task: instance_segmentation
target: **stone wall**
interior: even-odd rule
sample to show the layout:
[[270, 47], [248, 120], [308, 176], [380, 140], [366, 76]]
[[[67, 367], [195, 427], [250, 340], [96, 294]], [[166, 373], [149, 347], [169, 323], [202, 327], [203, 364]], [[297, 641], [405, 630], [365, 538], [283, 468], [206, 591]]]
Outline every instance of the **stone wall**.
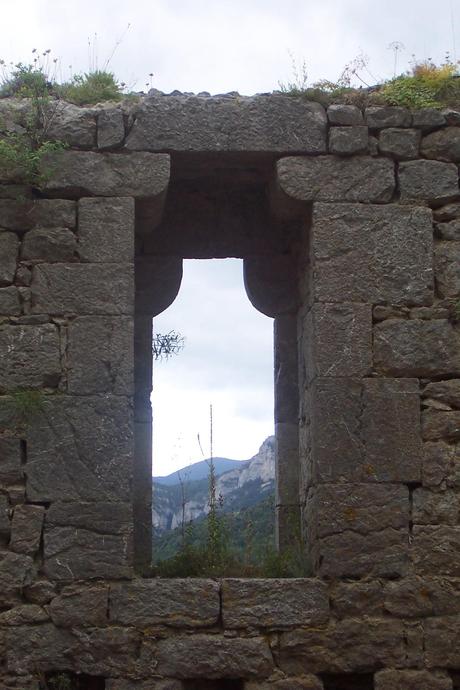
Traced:
[[[318, 104], [284, 96], [218, 97], [155, 96], [136, 104], [86, 109], [60, 104], [50, 133], [70, 146], [45, 163], [46, 181], [42, 192], [17, 185], [7, 174], [0, 186], [0, 690], [38, 690], [41, 676], [63, 671], [82, 675], [81, 687], [115, 690], [187, 690], [218, 687], [271, 690], [453, 690], [460, 687], [460, 464], [460, 198], [457, 165], [460, 161], [460, 113], [427, 110], [411, 113], [402, 108], [331, 106], [327, 112]], [[256, 307], [275, 319], [275, 369], [278, 541], [284, 548], [300, 525], [312, 568], [311, 578], [286, 580], [162, 580], [145, 577], [149, 561], [151, 318], [172, 303], [180, 286], [182, 257], [242, 256], [248, 296]], [[28, 103], [0, 102], [8, 126], [20, 127]]]

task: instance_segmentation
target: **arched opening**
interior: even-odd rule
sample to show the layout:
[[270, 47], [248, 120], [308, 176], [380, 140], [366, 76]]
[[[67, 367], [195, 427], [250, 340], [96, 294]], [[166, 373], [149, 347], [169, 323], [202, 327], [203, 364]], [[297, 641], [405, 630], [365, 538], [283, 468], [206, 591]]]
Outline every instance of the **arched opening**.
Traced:
[[[228, 553], [247, 561], [249, 554], [245, 546], [245, 536], [251, 526], [252, 551], [264, 551], [274, 547], [274, 499], [275, 465], [273, 373], [273, 320], [256, 311], [248, 300], [243, 283], [243, 263], [240, 259], [184, 260], [181, 288], [176, 299], [170, 307], [153, 320], [153, 332], [163, 334], [178, 330], [185, 337], [185, 348], [175, 357], [154, 359], [152, 404], [153, 414], [153, 555], [155, 561], [173, 556], [185, 541], [202, 545], [209, 511], [209, 482], [211, 455], [216, 478], [216, 494], [218, 498], [218, 517], [225, 525]], [[212, 431], [213, 444], [210, 448], [210, 404], [213, 410]]]
[[[203, 176], [196, 175], [197, 160], [193, 164], [194, 176], [190, 176], [190, 162], [186, 158], [173, 161], [171, 181], [160, 221], [157, 205], [147, 202], [139, 204], [136, 213], [138, 246], [136, 264], [135, 411], [136, 445], [134, 501], [135, 517], [135, 550], [138, 569], [143, 569], [150, 564], [151, 527], [151, 464], [152, 430], [150, 402], [152, 374], [152, 321], [175, 301], [181, 285], [184, 259], [223, 259], [229, 257], [243, 259], [245, 289], [251, 303], [258, 311], [274, 320], [275, 443], [276, 473], [275, 519], [276, 543], [281, 548], [291, 542], [294, 534], [298, 538], [300, 517], [298, 439], [298, 385], [297, 324], [298, 300], [297, 260], [300, 232], [299, 224], [290, 217], [277, 218], [270, 211], [267, 190], [272, 174], [274, 161], [261, 158], [253, 161], [201, 160], [198, 166]], [[212, 331], [212, 322], [205, 325]]]

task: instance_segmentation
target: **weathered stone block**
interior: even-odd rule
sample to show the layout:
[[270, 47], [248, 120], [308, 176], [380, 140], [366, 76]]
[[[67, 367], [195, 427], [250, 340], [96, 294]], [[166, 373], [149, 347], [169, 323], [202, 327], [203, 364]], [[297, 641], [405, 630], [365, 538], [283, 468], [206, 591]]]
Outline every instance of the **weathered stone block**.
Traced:
[[[19, 246], [19, 241], [16, 235], [10, 232], [2, 232], [0, 229], [0, 285], [6, 285], [13, 282], [16, 269]], [[1, 223], [1, 214], [0, 216], [0, 225]]]
[[60, 151], [48, 154], [42, 159], [41, 170], [52, 170], [43, 186], [44, 191], [53, 194], [61, 194], [72, 197], [91, 196], [131, 196], [137, 198], [146, 198], [158, 195], [165, 191], [169, 183], [170, 163], [169, 154], [154, 154], [143, 151], [127, 154], [85, 152], [81, 151]]
[[416, 573], [422, 575], [436, 575], [454, 577], [460, 577], [460, 527], [447, 525], [433, 526], [419, 526], [415, 525], [413, 529], [413, 542], [411, 548], [411, 554]]
[[396, 530], [392, 528], [366, 534], [362, 534], [351, 531], [346, 531], [323, 538], [312, 545], [311, 552], [314, 559], [315, 569], [319, 576], [330, 579], [372, 577], [393, 578], [408, 574], [410, 564], [408, 552], [408, 533], [406, 529]]
[[413, 493], [413, 498], [412, 517], [414, 524], [436, 525], [441, 524], [455, 525], [459, 522], [460, 508], [460, 500], [456, 492], [451, 491], [439, 492], [435, 493], [424, 488], [418, 488]]
[[315, 203], [313, 213], [312, 252], [314, 294], [320, 301], [361, 301], [374, 303], [405, 304], [429, 304], [433, 297], [432, 248], [432, 225], [430, 209], [398, 206], [370, 206], [343, 204], [325, 204]]
[[223, 623], [226, 628], [264, 627], [274, 629], [282, 629], [288, 627], [315, 625], [321, 625], [327, 622], [329, 617], [329, 605], [327, 588], [325, 584], [319, 580], [314, 579], [266, 580], [254, 580], [225, 579], [222, 584], [222, 601]]
[[34, 228], [25, 234], [21, 248], [21, 259], [26, 260], [49, 262], [71, 262], [77, 260], [77, 240], [75, 234], [70, 230], [66, 228]]
[[439, 617], [428, 619], [425, 623], [425, 662], [428, 667], [449, 668], [456, 669], [460, 667], [460, 615], [452, 616]]
[[327, 377], [346, 376], [364, 376], [370, 373], [372, 366], [372, 344], [371, 340], [372, 324], [372, 313], [370, 305], [352, 304], [343, 303], [339, 304], [321, 304], [317, 303], [309, 310], [304, 323], [304, 332], [303, 353], [307, 379], [311, 380], [319, 376]]
[[327, 108], [327, 114], [330, 124], [335, 125], [363, 125], [363, 115], [361, 111], [356, 105], [332, 104]]
[[123, 112], [118, 108], [111, 107], [100, 111], [97, 118], [97, 144], [98, 148], [110, 148], [120, 146], [123, 142], [125, 135], [125, 130]]
[[457, 165], [429, 160], [418, 160], [400, 163], [398, 175], [401, 199], [406, 200], [424, 200], [430, 203], [437, 203], [455, 198], [459, 194], [458, 175]]
[[132, 424], [132, 409], [130, 401], [121, 397], [113, 396], [88, 397], [59, 395], [49, 400], [28, 430], [27, 461], [27, 493], [29, 500], [37, 502], [58, 501], [129, 501], [131, 497], [132, 455], [133, 451]]
[[8, 500], [6, 496], [0, 493], [0, 537], [9, 538], [10, 534], [11, 525], [10, 518], [10, 508]]
[[423, 444], [423, 462], [422, 475], [423, 485], [429, 487], [436, 487], [455, 486], [460, 485], [460, 463], [455, 463], [455, 448], [451, 445], [441, 442], [429, 442]]
[[378, 670], [383, 666], [400, 666], [404, 664], [406, 650], [403, 624], [399, 621], [394, 621], [382, 618], [367, 618], [365, 626], [360, 619], [351, 619], [332, 624], [327, 628], [316, 627], [308, 629], [286, 632], [280, 635], [279, 666], [284, 672], [290, 674], [301, 674], [307, 669], [313, 673], [334, 673]]
[[437, 237], [442, 240], [453, 241], [460, 241], [460, 219], [457, 219], [446, 222], [435, 223], [435, 233]]
[[78, 226], [79, 254], [82, 261], [101, 263], [111, 263], [132, 262], [134, 258], [134, 198], [105, 198], [101, 199], [85, 198], [78, 201]]
[[334, 127], [329, 130], [329, 153], [337, 155], [350, 155], [363, 154], [367, 153], [369, 148], [368, 129], [366, 126], [345, 126], [341, 127]]
[[0, 288], [0, 315], [5, 316], [16, 316], [21, 314], [22, 307], [19, 290], [15, 287], [11, 286], [10, 287]]
[[320, 104], [288, 96], [248, 96], [202, 98], [195, 96], [152, 97], [145, 100], [135, 111], [135, 122], [126, 142], [126, 148], [133, 150], [165, 151], [242, 151], [246, 152], [269, 151], [274, 153], [299, 152], [314, 154], [325, 152], [327, 118], [324, 109]]
[[48, 387], [53, 388], [57, 386], [61, 375], [61, 370], [58, 329], [52, 324], [32, 326], [6, 325], [0, 326], [0, 358], [2, 365], [0, 372], [0, 392], [8, 392], [17, 388], [37, 388]]
[[396, 530], [409, 527], [409, 495], [407, 487], [388, 484], [323, 484], [311, 490], [309, 496], [307, 504], [307, 528], [311, 537], [320, 538], [351, 530], [356, 533], [367, 534], [389, 528]]
[[33, 560], [28, 556], [21, 554], [17, 554], [10, 552], [0, 551], [0, 608], [8, 608], [20, 603], [22, 603], [22, 591], [25, 586], [31, 583], [35, 575], [35, 570]]
[[435, 245], [434, 261], [436, 285], [439, 295], [443, 298], [455, 298], [460, 296], [460, 242], [440, 242]]
[[185, 637], [181, 636], [162, 640], [158, 644], [157, 658], [158, 662], [158, 672], [163, 675], [178, 678], [235, 678], [268, 677], [274, 669], [273, 659], [266, 640], [260, 637], [244, 638], [228, 638], [217, 635], [198, 635]]
[[121, 625], [143, 628], [160, 625], [165, 625], [171, 627], [202, 627], [216, 624], [220, 613], [220, 587], [218, 583], [211, 580], [189, 579], [177, 579], [169, 580], [154, 579], [125, 584], [112, 586], [110, 594], [110, 620]]
[[424, 388], [422, 394], [425, 404], [429, 404], [430, 400], [439, 402], [449, 408], [460, 409], [460, 379], [451, 379], [443, 381], [438, 381], [430, 383]]
[[134, 307], [133, 265], [128, 263], [122, 264], [87, 264], [44, 264], [33, 267], [32, 292], [32, 313], [71, 314], [132, 314]]
[[21, 458], [21, 448], [20, 441], [16, 439], [0, 438], [0, 484], [7, 485], [21, 482], [23, 478], [23, 470]]
[[13, 627], [8, 632], [8, 652], [7, 657], [8, 669], [22, 675], [28, 671], [33, 673], [63, 669], [96, 676], [134, 675], [137, 654], [140, 644], [140, 632], [116, 627], [94, 629], [86, 631], [79, 630], [77, 634], [66, 629], [58, 628], [49, 622], [44, 624]]
[[55, 584], [45, 579], [36, 579], [31, 584], [24, 587], [23, 593], [26, 600], [31, 603], [43, 606], [49, 603], [56, 595], [56, 589]]
[[419, 376], [424, 377], [460, 374], [460, 336], [449, 321], [440, 319], [431, 321], [427, 321], [419, 319], [408, 320], [396, 319], [389, 319], [374, 326], [374, 364], [377, 370], [387, 375], [394, 376]]
[[446, 673], [437, 671], [433, 672], [422, 670], [384, 670], [378, 672], [375, 677], [375, 690], [422, 690], [453, 690], [452, 680]]
[[69, 324], [68, 333], [68, 392], [74, 394], [113, 393], [119, 395], [130, 395], [134, 394], [133, 373], [133, 356], [134, 326], [132, 317], [109, 317], [90, 316], [77, 318]]
[[380, 129], [386, 127], [410, 127], [412, 122], [412, 116], [409, 110], [405, 108], [396, 106], [372, 106], [365, 109], [365, 121], [370, 128]]
[[22, 201], [5, 199], [0, 199], [0, 227], [23, 233], [37, 226], [49, 228], [57, 227], [74, 228], [76, 224], [76, 204], [74, 201], [58, 199], [42, 199], [26, 201]]
[[423, 438], [429, 441], [442, 440], [453, 441], [460, 440], [460, 411], [450, 411], [428, 409], [423, 412], [422, 417], [422, 426]]
[[122, 579], [132, 577], [132, 542], [130, 534], [102, 534], [88, 530], [71, 527], [49, 527], [45, 525], [44, 538], [44, 554], [43, 571], [46, 576], [55, 581], [71, 582], [77, 580], [86, 580], [103, 578], [112, 579]]
[[433, 210], [433, 216], [436, 221], [443, 222], [460, 219], [460, 202], [456, 201], [437, 208]]
[[407, 483], [421, 481], [422, 447], [421, 437], [419, 388], [417, 379], [371, 379], [364, 379], [362, 426], [362, 432], [365, 451], [365, 471], [370, 479]]
[[371, 581], [349, 582], [342, 582], [338, 581], [333, 584], [330, 590], [331, 611], [338, 619], [353, 617], [370, 616], [374, 617], [382, 615], [384, 611], [383, 602], [384, 598], [383, 593], [383, 585], [381, 581], [375, 580]]
[[54, 501], [47, 512], [46, 521], [47, 527], [72, 527], [80, 529], [94, 530], [99, 533], [110, 534], [127, 534], [131, 532], [132, 526], [132, 508], [130, 504], [115, 501], [105, 502], [101, 501], [93, 502]]
[[350, 158], [339, 158], [334, 156], [306, 157], [284, 157], [277, 162], [277, 171], [279, 184], [284, 192], [293, 198], [301, 201], [382, 203], [391, 201], [395, 187], [394, 163], [387, 159], [378, 159], [362, 156]]
[[61, 141], [69, 146], [79, 148], [90, 148], [94, 146], [96, 137], [96, 111], [89, 108], [83, 108], [73, 104], [60, 100], [52, 100], [46, 107], [48, 112], [47, 116], [49, 120], [47, 126], [46, 137], [51, 140]]
[[442, 112], [435, 108], [422, 108], [413, 111], [412, 114], [413, 122], [413, 126], [423, 130], [427, 130], [441, 127], [446, 124], [446, 118]]
[[458, 127], [446, 127], [430, 134], [424, 137], [421, 146], [421, 152], [423, 156], [429, 159], [435, 159], [443, 161], [458, 163], [460, 162], [460, 132]]
[[17, 506], [14, 508], [11, 533], [11, 539], [9, 547], [13, 552], [34, 556], [37, 552], [40, 546], [45, 510], [44, 506], [27, 505]]
[[379, 138], [379, 148], [381, 153], [390, 155], [399, 160], [405, 160], [417, 158], [419, 154], [419, 147], [421, 135], [420, 130], [389, 128], [382, 131]]
[[298, 334], [298, 320], [297, 315], [285, 315], [274, 320], [274, 351], [275, 401], [275, 423], [297, 423], [299, 414], [298, 369], [298, 350], [297, 346]]
[[18, 606], [0, 614], [0, 626], [15, 626], [28, 624], [41, 623], [49, 620], [49, 614], [40, 606], [32, 604], [27, 604]]
[[53, 598], [49, 606], [49, 613], [54, 624], [61, 628], [88, 627], [105, 626], [108, 622], [108, 603], [109, 587], [101, 583], [89, 586], [71, 585], [63, 589], [59, 595]]

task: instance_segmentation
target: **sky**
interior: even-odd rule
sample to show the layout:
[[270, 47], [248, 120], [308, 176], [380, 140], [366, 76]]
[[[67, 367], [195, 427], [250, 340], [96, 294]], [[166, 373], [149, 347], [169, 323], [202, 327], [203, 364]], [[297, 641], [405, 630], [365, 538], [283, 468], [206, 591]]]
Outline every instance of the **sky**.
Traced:
[[[408, 69], [411, 59], [442, 61], [447, 51], [453, 60], [460, 58], [460, 0], [389, 0], [379, 3], [366, 0], [163, 0], [24, 0], [0, 0], [2, 8], [0, 28], [0, 61], [29, 63], [33, 49], [50, 52], [50, 65], [55, 58], [58, 79], [97, 68], [110, 70], [133, 91], [146, 91], [151, 87], [167, 92], [175, 91], [221, 93], [236, 91], [242, 94], [269, 92], [295, 80], [295, 72], [306, 72], [309, 85], [321, 79], [336, 81], [346, 65], [363, 56], [365, 65], [357, 74], [370, 85]], [[186, 338], [186, 348], [176, 359], [155, 366], [154, 474], [166, 474], [202, 456], [195, 436], [200, 432], [204, 454], [208, 455], [209, 404], [214, 404], [214, 454], [245, 459], [254, 454], [266, 436], [273, 431], [272, 322], [252, 309], [243, 291], [240, 264], [236, 260], [227, 262], [194, 262], [186, 266], [181, 292], [174, 305], [155, 321], [155, 331], [179, 330]]]

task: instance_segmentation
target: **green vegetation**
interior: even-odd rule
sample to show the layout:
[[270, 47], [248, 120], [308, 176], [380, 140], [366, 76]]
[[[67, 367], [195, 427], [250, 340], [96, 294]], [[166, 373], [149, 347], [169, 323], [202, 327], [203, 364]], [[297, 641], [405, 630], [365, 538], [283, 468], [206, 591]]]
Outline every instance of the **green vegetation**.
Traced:
[[76, 75], [68, 82], [61, 85], [57, 85], [56, 91], [58, 96], [64, 100], [79, 105], [93, 105], [101, 102], [110, 101], [120, 101], [123, 97], [123, 92], [124, 84], [119, 84], [116, 79], [113, 73], [105, 71], [98, 70], [88, 73]]
[[281, 554], [275, 549], [275, 515], [274, 494], [247, 509], [234, 513], [223, 513], [221, 509], [216, 512], [211, 529], [215, 530], [217, 521], [217, 532], [211, 540], [209, 536], [209, 517], [203, 518], [188, 526], [169, 531], [154, 539], [153, 550], [156, 562], [154, 574], [164, 577], [299, 577], [307, 576], [310, 570], [299, 534], [295, 538], [293, 546]]
[[3, 426], [12, 430], [17, 431], [23, 430], [28, 427], [37, 416], [45, 409], [46, 403], [46, 397], [41, 390], [27, 389], [17, 389], [10, 392], [6, 395], [0, 398], [0, 416]]
[[[449, 107], [460, 108], [460, 76], [458, 72], [458, 63], [453, 63], [447, 53], [443, 64], [437, 65], [430, 59], [420, 62], [414, 59], [410, 71], [373, 86], [369, 84], [377, 81], [368, 70], [368, 59], [364, 56], [360, 56], [347, 65], [336, 82], [324, 80], [308, 85], [308, 76], [305, 63], [298, 67], [293, 62], [293, 80], [285, 84], [280, 82], [280, 90], [284, 93], [295, 96], [301, 96], [321, 103], [325, 106], [335, 103], [354, 104], [361, 108], [371, 105], [396, 105], [416, 109], [428, 107], [438, 108]], [[361, 84], [357, 87], [353, 85], [357, 80]], [[395, 54], [395, 69], [397, 64]]]

